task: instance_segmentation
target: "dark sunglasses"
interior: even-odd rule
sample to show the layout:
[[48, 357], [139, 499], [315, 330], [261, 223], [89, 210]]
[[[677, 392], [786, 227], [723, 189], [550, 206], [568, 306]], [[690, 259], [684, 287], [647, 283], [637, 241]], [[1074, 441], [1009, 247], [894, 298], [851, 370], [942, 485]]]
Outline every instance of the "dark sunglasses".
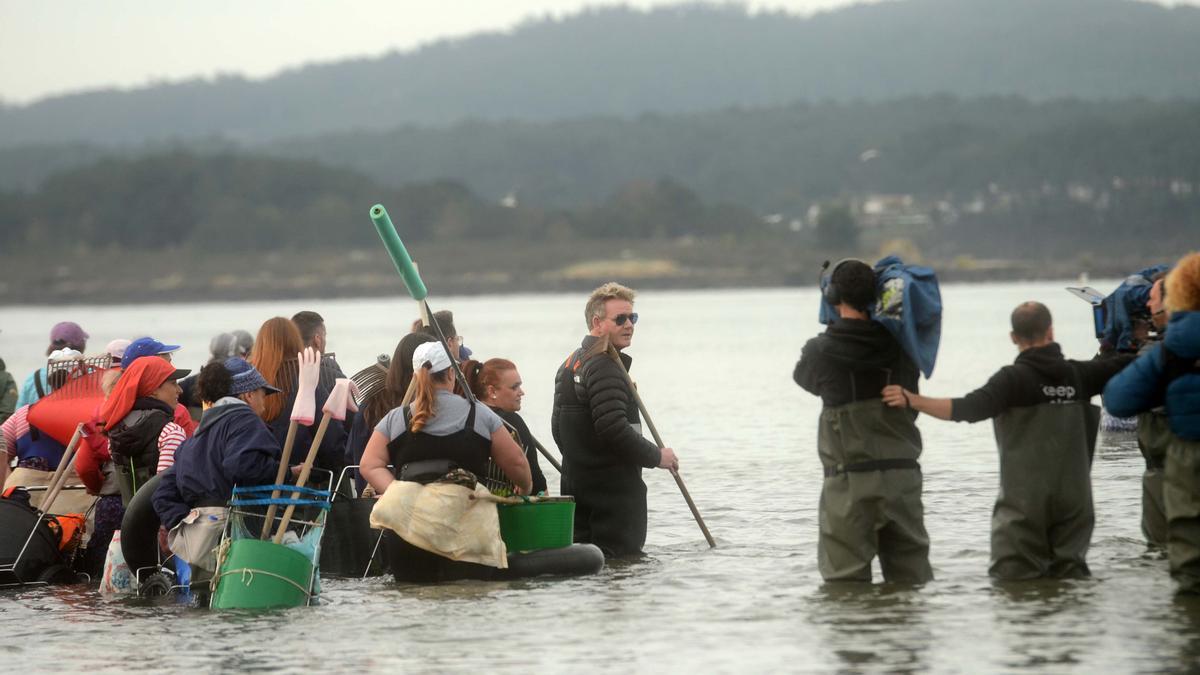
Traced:
[[638, 321], [639, 317], [638, 313], [634, 312], [627, 314], [619, 314], [611, 320], [618, 326], [621, 326], [625, 324], [626, 320], [635, 325]]

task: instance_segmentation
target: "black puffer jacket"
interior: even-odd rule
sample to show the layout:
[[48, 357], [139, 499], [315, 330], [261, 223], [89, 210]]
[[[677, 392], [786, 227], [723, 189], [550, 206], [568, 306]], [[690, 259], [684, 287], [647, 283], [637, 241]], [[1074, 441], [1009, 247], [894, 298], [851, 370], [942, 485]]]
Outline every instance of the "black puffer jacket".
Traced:
[[[594, 351], [599, 338], [589, 336], [584, 338], [581, 348], [570, 356], [556, 374], [554, 400], [551, 424], [553, 436], [564, 457], [564, 463], [589, 468], [599, 468], [620, 465], [633, 465], [648, 468], [656, 467], [661, 460], [661, 450], [639, 433], [640, 421], [637, 405], [619, 365], [604, 351]], [[633, 360], [624, 354], [620, 356], [627, 370]]]

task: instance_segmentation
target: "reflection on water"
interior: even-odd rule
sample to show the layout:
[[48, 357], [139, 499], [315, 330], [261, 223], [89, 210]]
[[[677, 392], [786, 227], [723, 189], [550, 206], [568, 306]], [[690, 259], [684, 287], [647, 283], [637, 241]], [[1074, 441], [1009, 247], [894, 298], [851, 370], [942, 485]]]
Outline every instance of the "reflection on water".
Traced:
[[[719, 546], [709, 550], [668, 473], [647, 470], [651, 523], [645, 558], [615, 562], [596, 577], [400, 587], [385, 580], [325, 580], [321, 606], [274, 612], [215, 612], [171, 604], [103, 599], [86, 587], [0, 591], [0, 661], [9, 673], [24, 670], [191, 672], [238, 671], [526, 671], [817, 672], [1128, 672], [1193, 670], [1200, 661], [1200, 601], [1175, 597], [1162, 553], [1148, 553], [1139, 529], [1142, 461], [1131, 434], [1103, 436], [1092, 471], [1097, 524], [1088, 558], [1094, 580], [994, 585], [986, 576], [990, 517], [999, 479], [992, 427], [921, 419], [926, 519], [936, 580], [924, 586], [822, 584], [816, 565], [817, 505], [822, 476], [815, 448], [819, 401], [797, 389], [789, 375], [803, 342], [819, 331], [813, 290], [644, 293], [637, 302], [641, 318], [631, 353], [641, 393], [666, 441], [679, 451], [683, 476]], [[97, 344], [145, 332], [185, 346], [177, 358], [183, 368], [201, 364], [210, 335], [238, 327], [254, 329], [267, 317], [313, 308], [327, 317], [331, 344], [349, 373], [391, 350], [414, 316], [411, 301], [369, 300], [98, 308], [0, 308], [0, 354], [19, 379], [37, 363], [49, 325], [67, 318], [81, 322]], [[946, 286], [942, 350], [935, 374], [921, 389], [933, 395], [959, 395], [979, 385], [1016, 355], [1008, 339], [1007, 312], [1026, 298], [1046, 301], [1056, 318], [1056, 334], [1069, 356], [1087, 359], [1095, 348], [1086, 308], [1053, 283]], [[511, 357], [521, 370], [527, 394], [522, 412], [535, 434], [548, 444], [552, 374], [580, 338], [581, 297], [552, 295], [437, 299], [434, 309], [450, 308], [477, 355]]]

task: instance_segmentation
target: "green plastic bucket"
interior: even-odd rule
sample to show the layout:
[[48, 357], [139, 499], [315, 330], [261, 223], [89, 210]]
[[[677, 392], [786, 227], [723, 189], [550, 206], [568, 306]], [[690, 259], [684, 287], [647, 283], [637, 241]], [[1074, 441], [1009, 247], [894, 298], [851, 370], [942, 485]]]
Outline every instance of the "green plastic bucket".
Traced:
[[232, 542], [221, 568], [219, 580], [211, 601], [211, 607], [218, 609], [239, 609], [304, 606], [308, 604], [308, 593], [313, 573], [313, 563], [304, 555], [285, 546], [255, 539], [240, 539]]
[[514, 505], [500, 504], [498, 508], [501, 536], [510, 552], [521, 551], [532, 551], [570, 546], [573, 542], [573, 531], [575, 504], [572, 497], [555, 497], [548, 500]]

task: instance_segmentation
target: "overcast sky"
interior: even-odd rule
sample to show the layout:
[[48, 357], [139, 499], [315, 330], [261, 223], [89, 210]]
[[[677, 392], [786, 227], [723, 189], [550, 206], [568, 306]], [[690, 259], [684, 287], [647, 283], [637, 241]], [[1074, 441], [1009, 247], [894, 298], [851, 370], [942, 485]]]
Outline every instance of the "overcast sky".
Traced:
[[[411, 48], [439, 38], [514, 27], [525, 18], [574, 13], [585, 7], [620, 3], [590, 0], [33, 0], [0, 0], [0, 101], [19, 104], [56, 93], [109, 86], [138, 86], [153, 80], [174, 80], [223, 72], [263, 76], [291, 66], [352, 56], [375, 56], [390, 50]], [[785, 8], [804, 13], [853, 3], [849, 0], [779, 0], [750, 3], [751, 7]], [[634, 0], [623, 4], [641, 7], [675, 4], [666, 0]]]
[[[574, 13], [587, 6], [622, 4], [644, 7], [678, 4], [678, 0], [632, 0], [622, 3], [599, 0], [113, 0], [0, 0], [0, 100], [9, 103], [24, 103], [57, 93], [113, 86], [128, 87], [162, 81], [232, 72], [259, 78], [290, 66], [355, 56], [375, 56], [394, 49], [408, 49], [439, 38], [510, 28], [526, 18]], [[852, 4], [857, 0], [759, 0], [743, 3], [755, 9], [785, 9], [801, 14]]]

